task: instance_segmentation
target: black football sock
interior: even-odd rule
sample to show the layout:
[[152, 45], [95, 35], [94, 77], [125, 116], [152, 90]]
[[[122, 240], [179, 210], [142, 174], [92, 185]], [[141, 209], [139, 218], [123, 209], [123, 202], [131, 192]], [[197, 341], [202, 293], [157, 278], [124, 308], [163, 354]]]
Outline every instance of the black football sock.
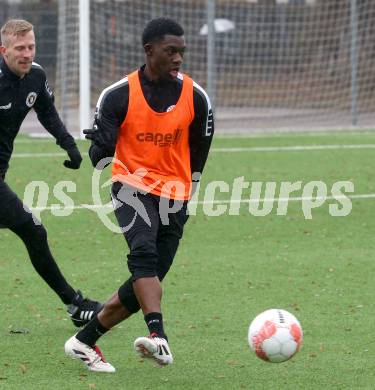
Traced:
[[76, 338], [83, 343], [88, 345], [92, 347], [95, 345], [97, 340], [107, 332], [110, 330], [101, 325], [99, 321], [97, 316], [95, 316], [82, 330], [77, 333]]
[[166, 335], [164, 331], [163, 324], [162, 314], [157, 312], [152, 312], [144, 316], [144, 319], [148, 327], [150, 334], [156, 333], [159, 336], [168, 340]]
[[75, 296], [76, 294], [75, 290], [69, 285], [62, 274], [51, 253], [50, 250], [47, 239], [47, 233], [43, 225], [35, 225], [34, 221], [31, 219], [23, 224], [12, 227], [9, 228], [22, 239], [27, 249], [32, 264], [37, 272], [44, 280], [55, 292], [65, 304], [70, 304]]

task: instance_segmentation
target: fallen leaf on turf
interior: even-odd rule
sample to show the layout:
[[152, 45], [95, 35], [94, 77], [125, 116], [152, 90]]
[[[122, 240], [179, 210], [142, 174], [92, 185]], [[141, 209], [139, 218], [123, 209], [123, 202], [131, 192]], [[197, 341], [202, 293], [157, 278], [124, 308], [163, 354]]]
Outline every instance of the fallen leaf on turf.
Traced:
[[27, 334], [31, 332], [27, 329], [12, 329], [8, 332], [11, 334]]

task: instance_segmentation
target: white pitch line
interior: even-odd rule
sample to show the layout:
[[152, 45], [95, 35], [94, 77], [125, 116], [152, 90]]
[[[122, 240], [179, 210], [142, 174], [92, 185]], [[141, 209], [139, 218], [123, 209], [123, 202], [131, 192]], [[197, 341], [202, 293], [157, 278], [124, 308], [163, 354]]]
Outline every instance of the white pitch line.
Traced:
[[[307, 150], [330, 150], [353, 149], [375, 149], [375, 144], [356, 144], [352, 145], [307, 145], [285, 146], [257, 146], [245, 148], [212, 148], [210, 152], [223, 153], [229, 153], [252, 152], [297, 152]], [[32, 158], [55, 157], [64, 157], [68, 154], [61, 152], [55, 153], [14, 153], [12, 157], [17, 158]], [[82, 155], [87, 156], [89, 153], [82, 153]]]
[[17, 139], [13, 142], [16, 144], [25, 144], [44, 143], [54, 143], [55, 139], [52, 137], [50, 138], [44, 138], [26, 139]]
[[288, 146], [264, 147], [243, 147], [221, 148], [214, 148], [210, 151], [217, 152], [229, 153], [244, 152], [272, 152], [295, 151], [304, 151], [327, 150], [354, 149], [375, 149], [375, 144], [353, 144], [343, 145], [338, 144], [334, 145], [310, 145]]
[[[261, 130], [253, 132], [243, 133], [228, 133], [219, 131], [215, 133], [215, 139], [244, 139], [263, 138], [267, 139], [271, 138], [294, 137], [322, 137], [333, 136], [331, 137], [350, 136], [375, 135], [375, 130], [371, 128], [366, 128], [354, 130], [350, 130], [347, 128], [338, 128], [334, 130], [328, 130], [319, 128], [316, 130], [312, 129], [310, 130], [296, 131], [292, 129], [288, 131], [283, 131]], [[47, 133], [32, 133], [35, 135], [25, 139], [15, 139], [15, 144], [46, 143], [54, 143], [55, 141], [54, 137]]]
[[215, 133], [215, 139], [246, 139], [263, 138], [267, 139], [274, 138], [280, 138], [287, 137], [285, 138], [318, 137], [325, 137], [358, 136], [368, 135], [375, 136], [375, 131], [372, 129], [366, 129], [355, 131], [349, 131], [345, 129], [341, 130], [342, 129], [335, 131], [276, 131], [272, 132], [264, 131], [260, 131], [249, 133]]
[[63, 156], [67, 157], [67, 153], [60, 152], [56, 152], [54, 153], [14, 153], [12, 156], [12, 158], [34, 158], [53, 157], [63, 157]]
[[[212, 148], [210, 152], [223, 153], [253, 152], [273, 152], [296, 151], [304, 151], [327, 150], [356, 149], [375, 149], [375, 144], [354, 144], [342, 145], [338, 144], [336, 145], [310, 145], [288, 146], [264, 147], [244, 147], [222, 148]], [[67, 154], [63, 152], [57, 152], [55, 153], [15, 153], [11, 156], [14, 158], [27, 158], [62, 157], [67, 156]], [[88, 155], [88, 153], [82, 153], [82, 155]]]
[[[371, 193], [369, 194], [360, 194], [336, 196], [316, 197], [304, 197], [266, 198], [250, 199], [230, 200], [226, 199], [220, 200], [206, 201], [190, 202], [191, 205], [198, 204], [228, 204], [233, 203], [237, 204], [248, 203], [271, 202], [303, 201], [304, 200], [332, 200], [347, 199], [347, 198], [355, 200], [356, 199], [375, 199], [375, 193]], [[96, 205], [84, 204], [76, 206], [52, 206], [29, 208], [32, 210], [40, 211], [47, 210], [73, 210], [88, 209], [92, 210], [104, 208], [112, 209], [112, 203], [111, 202], [101, 205]]]

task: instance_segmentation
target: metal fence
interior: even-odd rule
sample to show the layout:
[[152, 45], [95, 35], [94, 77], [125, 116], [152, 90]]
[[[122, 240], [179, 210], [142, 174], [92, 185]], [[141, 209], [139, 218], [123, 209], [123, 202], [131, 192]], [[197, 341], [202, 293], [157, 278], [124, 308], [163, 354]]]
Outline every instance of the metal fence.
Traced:
[[[291, 0], [287, 1], [265, 0], [158, 0], [151, 1], [129, 0], [91, 0], [90, 5], [90, 46], [91, 104], [94, 105], [101, 90], [141, 64], [143, 60], [140, 37], [145, 22], [155, 16], [165, 15], [177, 18], [185, 28], [188, 50], [185, 69], [198, 82], [208, 90], [215, 103], [218, 128], [223, 131], [244, 132], [262, 129], [349, 128], [354, 125], [373, 128], [375, 100], [375, 0]], [[52, 84], [55, 88], [58, 104], [67, 121], [76, 127], [79, 101], [79, 39], [78, 0], [42, 0], [9, 1], [0, 0], [0, 20], [4, 21], [10, 17], [24, 17], [34, 24], [37, 37], [37, 61], [43, 65]], [[223, 19], [233, 22], [235, 28], [219, 32], [216, 22]], [[206, 24], [206, 32], [201, 32]]]

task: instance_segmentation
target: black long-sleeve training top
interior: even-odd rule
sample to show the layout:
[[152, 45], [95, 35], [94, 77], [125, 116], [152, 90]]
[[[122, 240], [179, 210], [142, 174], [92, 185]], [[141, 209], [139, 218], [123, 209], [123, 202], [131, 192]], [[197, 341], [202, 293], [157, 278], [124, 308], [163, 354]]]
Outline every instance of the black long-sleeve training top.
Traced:
[[30, 72], [21, 78], [9, 70], [3, 58], [0, 63], [0, 176], [5, 174], [8, 168], [13, 149], [14, 140], [20, 129], [21, 125], [27, 114], [33, 107], [36, 112], [38, 119], [43, 126], [56, 140], [58, 145], [66, 151], [75, 145], [74, 139], [68, 132], [61, 120], [54, 105], [54, 98], [53, 93], [48, 84], [44, 70], [40, 65], [33, 63]]
[[[95, 134], [95, 141], [93, 141], [89, 152], [90, 158], [94, 166], [103, 158], [114, 156], [119, 129], [127, 114], [129, 99], [129, 85], [126, 77], [105, 89], [101, 94], [97, 104], [94, 124]], [[194, 82], [193, 87], [193, 100], [195, 116], [189, 127], [189, 137], [191, 172], [197, 172], [202, 173], [208, 154], [214, 132], [214, 123], [212, 110], [210, 101], [205, 91], [198, 84]], [[141, 87], [146, 100], [153, 110], [159, 112], [166, 112], [172, 106], [176, 104], [180, 96], [182, 89], [182, 80], [178, 78], [172, 81], [158, 82], [151, 81], [143, 74], [144, 66], [142, 66], [139, 71]]]

